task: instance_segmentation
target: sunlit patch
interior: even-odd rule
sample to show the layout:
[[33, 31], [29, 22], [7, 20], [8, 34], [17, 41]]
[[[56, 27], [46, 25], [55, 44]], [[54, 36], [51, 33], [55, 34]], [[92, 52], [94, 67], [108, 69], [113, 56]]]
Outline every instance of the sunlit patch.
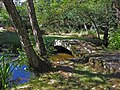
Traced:
[[69, 58], [74, 58], [74, 56], [64, 53], [58, 53], [58, 54], [51, 56], [49, 59], [54, 61], [58, 61], [65, 60]]

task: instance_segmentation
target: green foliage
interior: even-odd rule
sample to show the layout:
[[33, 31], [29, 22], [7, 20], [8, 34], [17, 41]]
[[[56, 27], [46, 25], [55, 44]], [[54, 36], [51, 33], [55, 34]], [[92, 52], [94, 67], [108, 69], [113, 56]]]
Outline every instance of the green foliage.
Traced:
[[[114, 30], [116, 23], [115, 11], [113, 8], [112, 4], [112, 0], [34, 0], [34, 3], [37, 17], [39, 25], [45, 28], [41, 28], [45, 30], [50, 33], [52, 32], [56, 32], [60, 34], [61, 34], [61, 32], [67, 33], [72, 32], [80, 32], [80, 30], [85, 29], [84, 27], [84, 23], [87, 26], [92, 26], [94, 22], [99, 30], [104, 30], [100, 27], [102, 27], [106, 25], [106, 22], [108, 22], [110, 29]], [[17, 9], [21, 16], [23, 21], [26, 25], [29, 25], [26, 27], [30, 27], [29, 24], [30, 26], [27, 10], [27, 6], [26, 8], [27, 3], [25, 1], [22, 5], [18, 5], [17, 8]], [[0, 16], [5, 17], [1, 20], [8, 20], [8, 14], [4, 13], [7, 12], [3, 9], [2, 13], [0, 13]], [[108, 10], [108, 13], [106, 13], [106, 10]], [[65, 24], [65, 20], [66, 18], [66, 22]], [[8, 21], [7, 22], [8, 24]]]
[[26, 53], [22, 50], [19, 48], [17, 50], [19, 54], [19, 61], [20, 61], [19, 65], [21, 65], [26, 64], [27, 66], [27, 59], [28, 61]]
[[[8, 58], [10, 58], [5, 56], [4, 57], [4, 53], [0, 58], [0, 86], [2, 90], [6, 90], [4, 89], [8, 88], [8, 86], [10, 82], [10, 77], [12, 76], [12, 72], [18, 64], [13, 63], [15, 62], [12, 63], [8, 62], [7, 63], [5, 59]], [[6, 60], [9, 61], [11, 60]], [[13, 68], [11, 67], [14, 66]]]
[[96, 31], [95, 33], [95, 30], [90, 30], [89, 29], [88, 34], [95, 35]]
[[[9, 26], [13, 25], [13, 23], [10, 18], [6, 9], [3, 7], [4, 8], [0, 9], [0, 24], [5, 26]], [[17, 8], [17, 10], [21, 17], [25, 25], [26, 23], [26, 25], [29, 24], [29, 20], [27, 10], [26, 4], [27, 5], [25, 2], [24, 4], [16, 6]]]
[[28, 13], [27, 9], [26, 5], [27, 7], [27, 3], [26, 2], [21, 5], [19, 5], [17, 6], [17, 10], [21, 17], [24, 24], [28, 27], [30, 25]]
[[117, 29], [119, 30], [114, 31], [116, 32], [111, 33], [111, 35], [109, 39], [109, 48], [117, 50], [120, 49], [120, 28]]
[[1, 25], [5, 25], [8, 26], [13, 25], [12, 21], [11, 21], [7, 12], [5, 8], [2, 8], [0, 11], [0, 23]]
[[[94, 23], [100, 31], [101, 29], [101, 27], [105, 26], [108, 19], [109, 26], [111, 29], [114, 28], [115, 24], [116, 24], [114, 11], [112, 7], [112, 1], [110, 0], [79, 0], [81, 1], [75, 0], [47, 0], [49, 1], [43, 0], [39, 0], [35, 2], [35, 6], [38, 19], [39, 24], [42, 24], [45, 30], [46, 29], [49, 33], [49, 31], [56, 32], [60, 34], [59, 32], [69, 33], [70, 32], [79, 32], [79, 30], [84, 29], [86, 29], [82, 26], [85, 24], [87, 26], [92, 26], [94, 21]], [[108, 10], [108, 15], [106, 12], [107, 8]], [[66, 18], [66, 22], [65, 20]]]

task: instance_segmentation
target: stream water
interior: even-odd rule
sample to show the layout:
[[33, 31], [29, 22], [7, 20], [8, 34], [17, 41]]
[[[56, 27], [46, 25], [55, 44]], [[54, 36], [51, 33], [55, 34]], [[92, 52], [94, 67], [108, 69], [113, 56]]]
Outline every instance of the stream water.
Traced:
[[[22, 66], [18, 66], [13, 70], [12, 74], [13, 72], [12, 77], [13, 78], [11, 78], [13, 82], [14, 83], [18, 84], [22, 84], [29, 81], [32, 76], [33, 78], [33, 73], [29, 72], [31, 71], [26, 70], [27, 68], [27, 66], [25, 65], [20, 65]], [[15, 67], [13, 66], [12, 66], [11, 69]]]
[[[19, 59], [18, 56], [17, 57], [15, 56], [15, 57], [5, 57], [4, 60], [6, 63], [9, 63], [6, 61], [11, 60], [10, 65], [12, 67], [9, 69], [14, 70], [12, 71], [12, 77], [10, 77], [10, 84], [13, 84], [14, 83], [14, 84], [22, 84], [29, 81], [31, 77], [34, 77], [34, 74], [27, 70], [27, 65], [24, 65], [24, 64], [23, 65], [18, 65], [18, 66], [16, 66], [16, 67], [14, 66], [13, 62], [14, 62], [16, 63], [19, 64], [18, 60], [19, 61], [18, 59]], [[2, 64], [2, 61], [0, 60], [0, 64]], [[2, 56], [2, 54], [0, 54], [0, 58]], [[15, 58], [18, 58], [18, 59]], [[14, 68], [15, 67], [15, 68]], [[13, 68], [14, 68], [14, 69]]]

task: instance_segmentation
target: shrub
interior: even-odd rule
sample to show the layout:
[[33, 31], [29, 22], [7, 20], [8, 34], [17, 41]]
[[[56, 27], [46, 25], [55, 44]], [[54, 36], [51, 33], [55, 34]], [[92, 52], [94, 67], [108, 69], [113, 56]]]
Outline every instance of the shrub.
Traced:
[[120, 49], [120, 27], [117, 31], [110, 35], [109, 42], [109, 48], [111, 49], [115, 49], [116, 50]]

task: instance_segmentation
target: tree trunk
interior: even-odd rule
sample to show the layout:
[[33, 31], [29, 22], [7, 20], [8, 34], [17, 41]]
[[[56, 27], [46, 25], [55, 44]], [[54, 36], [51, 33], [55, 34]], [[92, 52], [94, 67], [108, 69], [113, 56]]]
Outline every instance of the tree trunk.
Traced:
[[109, 11], [108, 13], [109, 7], [107, 3], [106, 6], [106, 16], [105, 23], [106, 21], [104, 31], [103, 44], [107, 49], [108, 46], [108, 37], [109, 25], [109, 16], [108, 18]]
[[28, 4], [28, 10], [30, 21], [32, 28], [35, 39], [36, 43], [36, 47], [41, 56], [45, 55], [46, 51], [45, 47], [42, 36], [39, 26], [37, 20], [36, 16], [35, 11], [33, 0], [27, 0]]
[[107, 49], [108, 45], [108, 35], [109, 27], [107, 25], [104, 30], [104, 35], [103, 40], [103, 44]]
[[27, 31], [21, 19], [20, 15], [19, 15], [13, 2], [13, 0], [3, 0], [3, 2], [7, 10], [13, 21], [16, 28], [17, 28], [17, 32], [19, 35], [21, 43], [23, 47], [28, 58], [28, 62], [30, 70], [34, 72], [35, 73], [40, 72], [44, 72], [47, 68], [48, 70], [48, 64], [44, 61], [39, 58], [36, 54], [32, 47], [28, 36]]
[[94, 25], [97, 32], [98, 39], [101, 40], [100, 37], [99, 29], [98, 28], [95, 22], [91, 17], [92, 16], [88, 15], [89, 18]]

